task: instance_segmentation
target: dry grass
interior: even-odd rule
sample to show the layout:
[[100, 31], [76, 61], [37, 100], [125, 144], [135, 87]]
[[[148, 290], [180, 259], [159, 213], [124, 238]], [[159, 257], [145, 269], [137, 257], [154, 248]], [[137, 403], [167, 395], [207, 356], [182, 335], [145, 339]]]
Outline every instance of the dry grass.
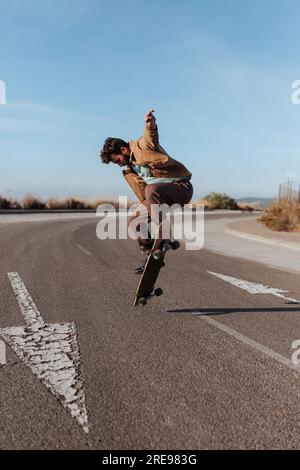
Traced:
[[287, 232], [296, 231], [300, 231], [300, 203], [296, 201], [290, 201], [287, 200], [279, 202], [275, 202], [269, 207], [265, 211], [263, 215], [259, 220], [263, 223], [270, 229], [274, 231], [283, 231]]
[[[107, 198], [86, 198], [78, 196], [63, 198], [52, 197], [45, 200], [36, 196], [29, 194], [19, 201], [6, 197], [0, 197], [0, 208], [3, 210], [50, 210], [56, 211], [57, 210], [96, 210], [99, 205], [104, 204], [110, 204], [119, 209], [119, 201]], [[128, 201], [128, 206], [132, 205], [132, 201]]]
[[50, 210], [85, 210], [92, 209], [92, 208], [88, 201], [83, 200], [82, 198], [76, 197], [71, 197], [66, 199], [60, 198], [50, 198], [46, 200], [46, 208]]
[[22, 199], [20, 204], [22, 209], [27, 210], [42, 210], [46, 208], [46, 203], [42, 200], [37, 197], [33, 196], [34, 195], [29, 194]]
[[194, 208], [196, 209], [197, 205], [204, 205], [204, 207], [206, 210], [209, 209], [213, 209], [212, 204], [208, 201], [204, 199], [200, 199], [202, 200], [192, 201], [189, 205], [189, 207]]
[[11, 198], [3, 197], [0, 196], [0, 206], [2, 210], [9, 210], [11, 209], [16, 210], [20, 210], [21, 208], [21, 204], [17, 201]]
[[[191, 207], [196, 207], [197, 204], [203, 204], [205, 209], [207, 210], [211, 210], [220, 209], [218, 208], [224, 209], [224, 207], [220, 207], [215, 201], [207, 199], [203, 198], [205, 199], [198, 200], [191, 203]], [[250, 203], [240, 203], [236, 206], [233, 205], [231, 206], [237, 210], [239, 209], [245, 211], [252, 212], [257, 209], [257, 206]], [[230, 205], [229, 208], [225, 206], [225, 209], [230, 209]]]
[[[112, 204], [117, 210], [119, 207], [119, 202], [120, 201], [108, 198], [86, 198], [81, 196], [65, 197], [67, 198], [59, 197], [51, 197], [47, 199], [43, 199], [37, 196], [29, 194], [19, 201], [5, 196], [0, 198], [0, 208], [3, 210], [51, 210], [55, 211], [64, 210], [96, 210], [99, 205], [104, 204]], [[203, 204], [205, 208], [210, 210], [219, 208], [218, 204], [213, 200], [205, 199], [193, 201], [190, 205], [190, 207], [196, 207], [197, 204]], [[247, 204], [243, 205], [241, 204], [239, 209], [252, 211], [254, 209]], [[135, 202], [128, 200], [128, 208]]]

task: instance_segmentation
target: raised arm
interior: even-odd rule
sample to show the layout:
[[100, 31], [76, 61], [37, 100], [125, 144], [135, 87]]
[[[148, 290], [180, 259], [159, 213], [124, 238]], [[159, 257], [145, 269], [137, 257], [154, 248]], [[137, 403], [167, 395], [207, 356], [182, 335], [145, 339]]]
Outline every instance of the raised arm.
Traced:
[[156, 120], [153, 114], [156, 110], [152, 109], [148, 111], [145, 117], [145, 123], [146, 123], [143, 137], [145, 145], [149, 150], [155, 150], [158, 148], [159, 144], [159, 137], [158, 130], [156, 122]]

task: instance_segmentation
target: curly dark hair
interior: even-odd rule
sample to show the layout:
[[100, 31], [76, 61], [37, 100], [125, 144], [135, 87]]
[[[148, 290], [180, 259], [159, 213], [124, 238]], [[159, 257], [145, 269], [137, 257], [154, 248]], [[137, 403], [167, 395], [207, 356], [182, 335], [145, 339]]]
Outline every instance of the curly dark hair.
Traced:
[[121, 147], [129, 147], [129, 144], [121, 139], [117, 138], [108, 137], [105, 141], [102, 149], [100, 153], [100, 155], [102, 162], [103, 163], [107, 164], [111, 162], [111, 155], [114, 154], [121, 154]]

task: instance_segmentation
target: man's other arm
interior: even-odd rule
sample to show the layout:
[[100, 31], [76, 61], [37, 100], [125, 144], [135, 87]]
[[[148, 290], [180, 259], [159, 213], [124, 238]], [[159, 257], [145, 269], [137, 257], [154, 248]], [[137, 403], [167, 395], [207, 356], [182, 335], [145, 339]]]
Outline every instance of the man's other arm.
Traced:
[[129, 167], [123, 170], [123, 175], [127, 182], [130, 186], [141, 203], [145, 203], [145, 190], [146, 184], [142, 178], [134, 172], [132, 168], [130, 167]]

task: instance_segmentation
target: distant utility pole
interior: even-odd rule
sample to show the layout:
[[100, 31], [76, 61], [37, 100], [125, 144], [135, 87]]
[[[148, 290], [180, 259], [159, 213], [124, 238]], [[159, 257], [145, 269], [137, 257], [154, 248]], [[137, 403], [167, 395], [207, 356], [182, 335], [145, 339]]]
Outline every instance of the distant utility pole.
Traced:
[[292, 194], [292, 186], [293, 184], [291, 180], [290, 179], [289, 177], [288, 180], [287, 184], [288, 198], [288, 202], [291, 202]]
[[279, 184], [278, 200], [279, 203], [281, 200], [282, 185], [283, 184]]

